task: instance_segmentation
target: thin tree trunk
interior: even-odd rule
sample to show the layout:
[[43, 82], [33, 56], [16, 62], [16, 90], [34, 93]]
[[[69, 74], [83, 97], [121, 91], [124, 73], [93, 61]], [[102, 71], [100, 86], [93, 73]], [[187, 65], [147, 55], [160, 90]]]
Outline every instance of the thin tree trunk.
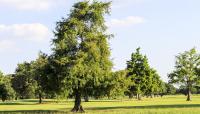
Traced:
[[89, 102], [89, 96], [86, 88], [85, 92], [84, 97], [85, 102]]
[[81, 93], [79, 89], [78, 89], [76, 90], [75, 91], [75, 99], [74, 108], [70, 111], [73, 112], [85, 112], [82, 106], [81, 105]]
[[142, 95], [138, 94], [138, 100], [141, 100], [141, 96]]
[[191, 101], [191, 91], [189, 86], [187, 89], [187, 101]]
[[163, 97], [163, 94], [160, 94], [161, 98]]
[[86, 94], [84, 97], [85, 102], [89, 102], [89, 96]]
[[39, 104], [43, 103], [42, 102], [42, 96], [40, 92], [39, 94]]
[[130, 93], [129, 95], [129, 99], [132, 99], [133, 97], [133, 93]]
[[153, 96], [155, 95], [151, 94], [151, 98], [153, 98]]
[[138, 95], [140, 94], [136, 94], [136, 99], [138, 99]]
[[6, 98], [2, 95], [2, 102], [5, 102]]
[[139, 94], [137, 94], [136, 97], [137, 100], [141, 100], [141, 95]]

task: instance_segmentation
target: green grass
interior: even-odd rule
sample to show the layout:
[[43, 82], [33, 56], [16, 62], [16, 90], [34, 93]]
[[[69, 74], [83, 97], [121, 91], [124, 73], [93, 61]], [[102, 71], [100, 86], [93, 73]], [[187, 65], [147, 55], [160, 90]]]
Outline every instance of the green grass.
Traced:
[[[152, 98], [154, 99], [149, 98], [145, 98], [141, 101], [125, 99], [123, 100], [93, 100], [90, 102], [83, 102], [82, 104], [85, 109], [87, 114], [199, 114], [200, 112], [200, 96], [194, 95], [196, 96], [192, 96], [192, 101], [188, 102], [187, 100], [186, 102], [186, 98], [187, 97], [179, 95], [181, 96], [165, 96], [162, 98]], [[73, 102], [70, 100], [57, 103], [56, 104], [55, 100], [45, 100], [44, 104], [39, 104], [38, 105], [37, 100], [21, 100], [17, 101], [1, 103], [0, 104], [0, 114], [53, 114], [70, 114], [70, 110], [73, 106]]]

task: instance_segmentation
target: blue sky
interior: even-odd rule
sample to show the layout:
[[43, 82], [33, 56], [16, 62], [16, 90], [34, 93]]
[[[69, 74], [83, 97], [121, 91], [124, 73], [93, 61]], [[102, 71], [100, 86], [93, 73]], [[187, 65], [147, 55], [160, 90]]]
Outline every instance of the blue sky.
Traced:
[[[167, 81], [167, 73], [173, 70], [175, 60], [175, 56], [179, 53], [192, 48], [195, 47], [200, 51], [200, 17], [199, 13], [200, 9], [200, 0], [113, 0], [111, 16], [106, 16], [106, 23], [109, 27], [109, 32], [113, 33], [116, 36], [110, 41], [112, 52], [112, 56], [114, 64], [114, 70], [124, 69], [126, 66], [126, 61], [130, 59], [131, 52], [134, 52], [137, 47], [141, 47], [142, 53], [146, 54], [149, 59], [150, 65], [155, 68], [164, 80]], [[50, 42], [53, 37], [52, 31], [54, 30], [56, 21], [60, 21], [61, 17], [66, 17], [73, 4], [79, 0], [0, 0], [0, 54], [1, 52], [0, 61], [0, 68], [5, 74], [14, 72], [18, 63], [34, 60], [37, 56], [40, 50], [46, 53], [50, 53]], [[109, 0], [102, 0], [107, 1]]]

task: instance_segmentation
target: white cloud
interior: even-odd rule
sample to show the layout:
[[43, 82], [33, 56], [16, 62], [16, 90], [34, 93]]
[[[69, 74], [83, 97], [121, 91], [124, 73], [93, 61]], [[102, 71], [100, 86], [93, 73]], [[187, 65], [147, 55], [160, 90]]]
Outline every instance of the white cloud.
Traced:
[[61, 1], [65, 1], [63, 0], [0, 0], [0, 6], [5, 6], [13, 8], [16, 8], [22, 10], [46, 10], [50, 8], [52, 6], [60, 2]]
[[122, 2], [120, 3], [124, 2], [128, 2], [131, 3], [129, 2], [134, 3], [141, 3], [145, 1], [143, 0], [122, 0], [124, 1], [120, 0], [113, 0], [113, 2], [119, 2], [117, 3]]
[[11, 41], [7, 40], [3, 40], [1, 41], [0, 42], [0, 52], [6, 52], [10, 51], [15, 52], [19, 52], [20, 51], [19, 48], [17, 48], [15, 43]]
[[112, 6], [110, 7], [115, 8], [120, 8], [130, 6], [135, 4], [139, 4], [144, 2], [146, 0], [112, 0]]
[[127, 17], [123, 19], [112, 19], [108, 22], [107, 23], [106, 22], [107, 26], [112, 27], [116, 27], [127, 26], [131, 26], [136, 24], [140, 24], [145, 22], [145, 19], [143, 17], [135, 16], [131, 16]]
[[40, 42], [50, 38], [51, 33], [46, 26], [43, 25], [39, 23], [35, 23], [31, 24], [21, 24], [5, 25], [1, 25], [0, 23], [0, 34], [1, 38], [6, 39], [22, 39], [34, 41]]

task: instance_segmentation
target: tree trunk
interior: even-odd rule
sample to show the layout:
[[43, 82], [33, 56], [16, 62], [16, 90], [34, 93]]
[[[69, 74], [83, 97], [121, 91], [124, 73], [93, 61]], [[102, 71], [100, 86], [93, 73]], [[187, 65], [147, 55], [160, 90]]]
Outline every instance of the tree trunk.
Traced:
[[138, 99], [138, 94], [136, 94], [136, 99]]
[[133, 97], [133, 93], [130, 93], [129, 95], [129, 99], [132, 99]]
[[5, 96], [2, 95], [2, 102], [5, 102], [6, 99]]
[[75, 99], [74, 108], [70, 111], [73, 112], [85, 112], [82, 106], [81, 105], [81, 93], [79, 89], [78, 89], [76, 90], [75, 91]]
[[86, 94], [84, 97], [85, 102], [89, 102], [89, 96]]
[[39, 104], [43, 103], [42, 102], [42, 96], [40, 92], [39, 94]]
[[139, 94], [137, 94], [136, 97], [137, 100], [141, 100], [141, 95]]
[[187, 101], [191, 101], [191, 92], [190, 87], [188, 87], [187, 92]]
[[85, 92], [84, 97], [85, 102], [89, 102], [89, 96], [86, 88]]
[[161, 98], [162, 98], [164, 94], [160, 94]]
[[138, 100], [141, 100], [141, 96], [142, 95], [138, 94]]
[[155, 95], [151, 94], [151, 98], [153, 98], [153, 96]]

